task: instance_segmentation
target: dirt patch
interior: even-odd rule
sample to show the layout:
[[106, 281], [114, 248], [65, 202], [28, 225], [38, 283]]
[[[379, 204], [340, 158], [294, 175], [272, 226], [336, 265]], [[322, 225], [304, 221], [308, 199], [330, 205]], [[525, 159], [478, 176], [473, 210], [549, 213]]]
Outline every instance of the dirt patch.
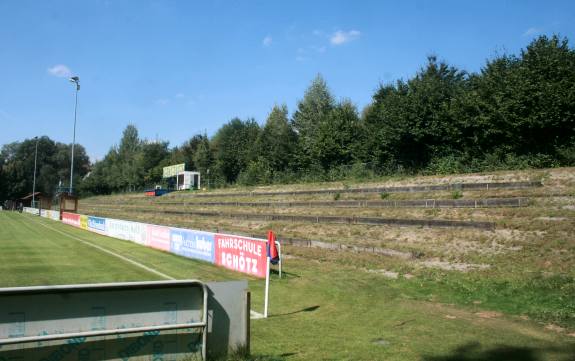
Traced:
[[482, 311], [480, 312], [475, 313], [475, 314], [477, 317], [489, 319], [498, 318], [502, 316], [502, 313], [493, 311]]
[[477, 239], [468, 240], [458, 239], [448, 243], [439, 241], [435, 248], [439, 250], [445, 255], [460, 255], [471, 254], [492, 255], [501, 254], [511, 249], [498, 242], [493, 239], [489, 242], [478, 242]]
[[551, 221], [564, 221], [568, 219], [565, 217], [537, 217], [536, 220]]
[[551, 324], [549, 324], [545, 326], [545, 329], [551, 331], [559, 333], [561, 333], [565, 331], [565, 328], [561, 327], [557, 325]]

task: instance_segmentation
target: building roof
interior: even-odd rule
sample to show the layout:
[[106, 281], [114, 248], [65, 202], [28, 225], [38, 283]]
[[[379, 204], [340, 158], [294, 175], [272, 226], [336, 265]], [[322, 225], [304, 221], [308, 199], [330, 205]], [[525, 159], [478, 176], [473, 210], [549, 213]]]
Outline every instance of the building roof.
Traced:
[[44, 195], [40, 192], [35, 192], [34, 194], [30, 193], [30, 194], [24, 197], [20, 198], [20, 200], [25, 200], [32, 199], [34, 195], [34, 197], [40, 197]]

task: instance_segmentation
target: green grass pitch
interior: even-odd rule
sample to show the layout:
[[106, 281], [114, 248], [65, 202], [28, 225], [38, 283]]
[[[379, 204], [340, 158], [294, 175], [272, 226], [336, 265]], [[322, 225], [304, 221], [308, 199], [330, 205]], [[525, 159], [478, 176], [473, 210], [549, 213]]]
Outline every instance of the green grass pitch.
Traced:
[[[479, 317], [476, 309], [433, 301], [433, 297], [422, 297], [421, 289], [428, 286], [413, 280], [390, 280], [373, 273], [364, 272], [340, 262], [323, 262], [320, 254], [315, 261], [301, 257], [292, 257], [284, 261], [285, 278], [272, 277], [269, 319], [252, 321], [252, 356], [254, 360], [424, 360], [432, 361], [465, 360], [570, 360], [575, 354], [575, 338], [549, 331], [534, 322], [503, 315], [492, 318]], [[0, 287], [129, 281], [162, 280], [161, 274], [178, 279], [220, 280], [243, 279], [244, 275], [231, 272], [207, 263], [196, 261], [92, 233], [39, 217], [9, 212], [0, 212]], [[252, 309], [262, 311], [264, 281], [251, 279]], [[109, 253], [115, 253], [132, 261], [119, 258]]]

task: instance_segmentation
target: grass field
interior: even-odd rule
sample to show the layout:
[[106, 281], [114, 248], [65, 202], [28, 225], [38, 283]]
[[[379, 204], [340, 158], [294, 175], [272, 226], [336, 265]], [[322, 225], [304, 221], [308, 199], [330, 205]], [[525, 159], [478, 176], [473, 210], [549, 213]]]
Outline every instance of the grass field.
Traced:
[[[342, 254], [313, 249], [300, 250], [288, 249], [291, 256], [284, 261], [286, 278], [272, 278], [270, 319], [252, 321], [252, 353], [255, 360], [329, 360], [333, 359], [382, 360], [572, 360], [575, 354], [575, 338], [531, 320], [512, 309], [508, 314], [494, 310], [503, 301], [491, 298], [497, 291], [491, 293], [469, 289], [462, 291], [455, 282], [465, 283], [456, 277], [433, 280], [431, 275], [392, 279], [368, 269], [379, 264], [379, 256]], [[211, 265], [143, 247], [136, 244], [101, 236], [42, 218], [0, 211], [0, 286], [11, 286], [149, 280], [160, 280], [163, 276], [104, 252], [111, 251], [167, 276], [179, 279], [193, 278], [206, 281], [243, 278], [243, 276]], [[263, 281], [251, 279], [253, 309], [262, 310]], [[394, 260], [389, 260], [388, 268], [393, 267]]]

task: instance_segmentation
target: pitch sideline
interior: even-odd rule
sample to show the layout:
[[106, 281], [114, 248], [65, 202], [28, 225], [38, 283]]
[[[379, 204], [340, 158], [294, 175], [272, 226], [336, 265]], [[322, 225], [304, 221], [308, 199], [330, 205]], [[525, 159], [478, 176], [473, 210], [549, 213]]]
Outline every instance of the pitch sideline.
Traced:
[[45, 227], [82, 243], [86, 245], [97, 249], [103, 252], [118, 258], [133, 265], [155, 274], [165, 279], [172, 280], [177, 279], [155, 269], [133, 260], [122, 255], [82, 239], [72, 235], [66, 232], [62, 231], [38, 221], [35, 220], [33, 221]]

